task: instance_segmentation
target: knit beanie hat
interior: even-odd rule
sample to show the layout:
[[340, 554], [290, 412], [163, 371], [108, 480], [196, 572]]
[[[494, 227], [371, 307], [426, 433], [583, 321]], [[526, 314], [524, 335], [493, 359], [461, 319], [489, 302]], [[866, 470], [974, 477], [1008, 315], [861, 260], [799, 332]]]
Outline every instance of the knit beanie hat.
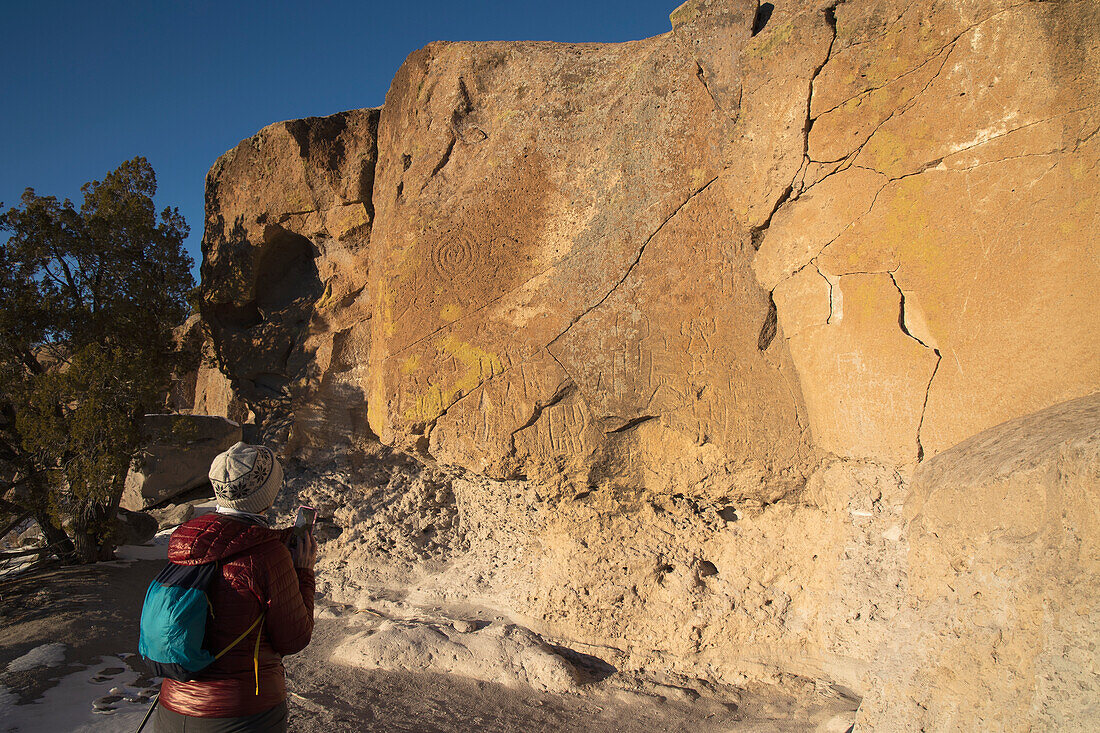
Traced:
[[209, 478], [214, 489], [218, 504], [223, 507], [253, 513], [260, 513], [271, 505], [283, 484], [283, 469], [271, 450], [265, 447], [239, 442], [215, 457], [209, 471]]

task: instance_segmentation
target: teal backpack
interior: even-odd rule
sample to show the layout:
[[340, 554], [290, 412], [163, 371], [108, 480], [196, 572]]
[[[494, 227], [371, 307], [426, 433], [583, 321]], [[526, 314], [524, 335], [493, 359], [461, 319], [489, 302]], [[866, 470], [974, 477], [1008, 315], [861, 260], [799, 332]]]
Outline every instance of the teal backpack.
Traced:
[[[150, 584], [142, 609], [139, 639], [139, 652], [155, 675], [181, 681], [195, 680], [199, 673], [238, 644], [261, 623], [264, 617], [263, 612], [240, 636], [215, 655], [203, 647], [208, 615], [213, 620], [213, 609], [207, 591], [218, 574], [219, 564], [215, 562], [190, 566], [169, 562]], [[256, 694], [259, 694], [258, 651], [261, 633], [257, 633], [254, 661], [256, 673]]]

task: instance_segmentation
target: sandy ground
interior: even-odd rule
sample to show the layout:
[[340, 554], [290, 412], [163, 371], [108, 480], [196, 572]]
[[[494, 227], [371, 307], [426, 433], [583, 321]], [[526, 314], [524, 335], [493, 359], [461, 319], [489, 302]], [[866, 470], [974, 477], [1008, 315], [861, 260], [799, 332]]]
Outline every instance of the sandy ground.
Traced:
[[496, 733], [527, 731], [645, 733], [656, 731], [689, 731], [700, 733], [735, 731], [765, 731], [847, 730], [855, 707], [852, 701], [831, 697], [815, 697], [808, 703], [787, 698], [767, 702], [756, 695], [742, 706], [710, 699], [687, 703], [673, 702], [604, 685], [584, 695], [558, 695], [445, 675], [369, 671], [336, 666], [325, 663], [330, 651], [348, 632], [339, 621], [323, 620], [318, 623], [313, 642], [306, 652], [286, 660], [295, 730], [311, 733], [325, 731], [396, 731], [404, 733], [446, 733], [475, 730]]
[[[734, 704], [729, 698], [678, 702], [630, 692], [604, 681], [581, 694], [551, 694], [448, 675], [366, 670], [336, 665], [328, 661], [331, 649], [355, 629], [353, 618], [318, 618], [313, 642], [305, 652], [286, 659], [293, 731], [391, 731], [421, 733], [533, 731], [631, 733], [655, 731], [845, 731], [851, 722], [855, 702], [833, 695], [815, 695], [796, 701], [782, 694], [771, 700], [757, 691]], [[85, 567], [58, 568], [0, 584], [0, 731], [134, 731], [148, 705], [144, 698], [152, 683], [136, 655], [137, 623], [145, 590], [162, 565], [160, 560], [140, 560]], [[93, 713], [94, 700], [107, 709]]]

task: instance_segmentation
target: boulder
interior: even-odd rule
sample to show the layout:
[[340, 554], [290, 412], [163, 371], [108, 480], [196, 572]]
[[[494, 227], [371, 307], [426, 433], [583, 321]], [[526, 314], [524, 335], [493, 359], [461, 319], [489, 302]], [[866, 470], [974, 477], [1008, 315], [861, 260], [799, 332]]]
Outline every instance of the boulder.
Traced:
[[153, 517], [157, 521], [159, 529], [164, 529], [177, 526], [191, 519], [195, 513], [195, 508], [193, 504], [189, 503], [182, 504], [170, 504], [159, 508], [146, 510], [146, 513]]
[[166, 414], [145, 416], [142, 430], [147, 443], [138, 456], [138, 465], [128, 474], [121, 504], [123, 508], [139, 511], [206, 484], [210, 464], [215, 456], [241, 440], [241, 425], [225, 418], [212, 416]]
[[119, 546], [128, 545], [143, 545], [151, 540], [159, 529], [157, 520], [148, 513], [137, 511], [130, 511], [124, 508], [118, 508], [113, 524], [113, 539], [115, 544]]
[[947, 729], [966, 721], [966, 728], [989, 730], [1086, 730], [1095, 726], [1100, 705], [1100, 672], [1094, 651], [1100, 640], [1100, 529], [1096, 508], [1100, 502], [1100, 395], [1095, 393], [986, 430], [926, 462], [917, 472], [905, 511], [909, 518], [909, 600], [883, 650], [875, 670], [881, 682], [861, 708], [861, 724], [868, 729]]

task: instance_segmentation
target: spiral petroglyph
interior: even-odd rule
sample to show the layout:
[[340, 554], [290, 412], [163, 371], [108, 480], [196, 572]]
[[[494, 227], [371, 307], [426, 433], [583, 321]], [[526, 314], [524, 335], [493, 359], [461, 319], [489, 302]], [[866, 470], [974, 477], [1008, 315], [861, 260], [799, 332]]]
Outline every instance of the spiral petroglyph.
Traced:
[[465, 231], [449, 232], [441, 237], [430, 247], [431, 262], [440, 282], [449, 288], [459, 287], [464, 288], [475, 280], [493, 282], [497, 278], [503, 253], [517, 246], [514, 240], [506, 236], [497, 235], [482, 238], [476, 237]]
[[432, 262], [438, 274], [445, 279], [466, 279], [472, 276], [478, 268], [478, 261], [483, 258], [479, 256], [478, 247], [469, 235], [463, 232], [458, 232], [444, 238], [431, 250]]

